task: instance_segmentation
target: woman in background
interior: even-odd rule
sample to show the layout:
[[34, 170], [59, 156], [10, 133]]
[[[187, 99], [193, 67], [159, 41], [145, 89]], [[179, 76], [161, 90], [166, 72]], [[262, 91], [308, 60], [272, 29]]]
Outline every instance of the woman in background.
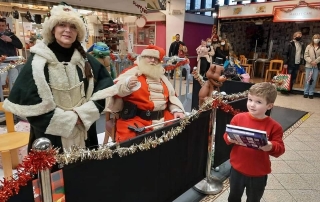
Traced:
[[224, 63], [228, 58], [230, 49], [231, 49], [230, 45], [227, 40], [228, 39], [221, 39], [220, 44], [220, 46], [216, 48], [215, 55], [215, 59], [218, 58], [222, 58], [222, 63], [220, 64], [224, 64]]
[[314, 93], [315, 88], [319, 72], [318, 66], [320, 63], [320, 47], [319, 49], [320, 36], [319, 34], [315, 34], [312, 38], [311, 43], [306, 47], [304, 55], [304, 58], [306, 62], [305, 67], [305, 77], [304, 94], [304, 98], [306, 98], [313, 99]]

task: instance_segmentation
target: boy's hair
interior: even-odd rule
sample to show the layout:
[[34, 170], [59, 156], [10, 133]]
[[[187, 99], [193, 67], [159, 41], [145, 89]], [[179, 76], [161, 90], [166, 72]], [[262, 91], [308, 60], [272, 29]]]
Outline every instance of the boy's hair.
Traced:
[[250, 95], [254, 95], [256, 96], [265, 98], [267, 102], [267, 104], [274, 103], [276, 99], [277, 95], [277, 90], [275, 85], [271, 83], [267, 82], [263, 82], [255, 84], [254, 85], [250, 87], [249, 92]]

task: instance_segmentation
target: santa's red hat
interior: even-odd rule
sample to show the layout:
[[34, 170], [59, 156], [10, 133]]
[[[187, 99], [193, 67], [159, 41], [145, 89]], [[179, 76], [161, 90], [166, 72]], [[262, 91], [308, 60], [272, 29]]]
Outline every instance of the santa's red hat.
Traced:
[[141, 52], [140, 56], [149, 56], [157, 58], [161, 61], [165, 55], [165, 50], [163, 48], [153, 45], [149, 45]]

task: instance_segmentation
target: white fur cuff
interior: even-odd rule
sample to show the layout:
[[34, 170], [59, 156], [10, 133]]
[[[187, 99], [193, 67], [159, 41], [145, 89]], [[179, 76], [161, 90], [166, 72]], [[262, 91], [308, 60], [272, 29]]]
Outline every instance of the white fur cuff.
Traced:
[[59, 108], [56, 108], [54, 112], [54, 114], [50, 121], [50, 122], [45, 132], [47, 134], [49, 134], [59, 136], [66, 138], [69, 138], [76, 124], [78, 117], [76, 113], [72, 111], [65, 111]]
[[100, 114], [98, 109], [93, 101], [89, 101], [84, 104], [78, 107], [74, 108], [74, 112], [75, 110], [82, 121], [85, 127], [86, 131], [88, 131], [91, 126], [94, 122], [100, 118]]

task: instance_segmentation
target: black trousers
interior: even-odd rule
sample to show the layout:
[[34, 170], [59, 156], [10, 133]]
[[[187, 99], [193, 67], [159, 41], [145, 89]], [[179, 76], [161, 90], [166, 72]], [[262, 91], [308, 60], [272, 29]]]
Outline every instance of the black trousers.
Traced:
[[263, 195], [267, 181], [268, 175], [263, 176], [259, 177], [249, 177], [242, 174], [231, 167], [230, 176], [229, 181], [230, 179], [230, 193], [228, 198], [228, 202], [241, 202], [241, 198], [244, 192], [245, 187], [246, 188], [247, 202], [260, 202], [261, 199]]
[[293, 66], [289, 66], [288, 64], [288, 74], [292, 74], [291, 75], [290, 90], [292, 91], [293, 85], [295, 83], [297, 75], [299, 70], [300, 64], [296, 64]]

